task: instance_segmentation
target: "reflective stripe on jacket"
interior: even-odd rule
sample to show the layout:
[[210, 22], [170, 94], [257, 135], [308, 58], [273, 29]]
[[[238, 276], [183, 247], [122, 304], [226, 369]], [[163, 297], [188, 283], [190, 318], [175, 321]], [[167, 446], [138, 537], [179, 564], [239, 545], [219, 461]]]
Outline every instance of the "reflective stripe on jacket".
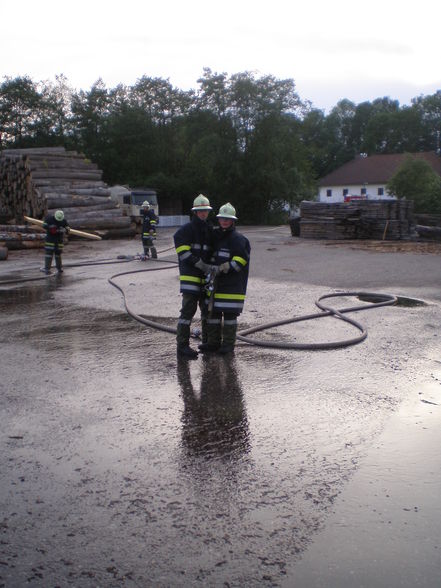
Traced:
[[208, 222], [200, 220], [195, 214], [191, 221], [178, 229], [174, 235], [174, 239], [175, 247], [179, 262], [180, 280], [180, 292], [190, 294], [199, 295], [205, 283], [204, 273], [194, 266], [201, 259], [207, 264], [212, 254], [212, 226]]
[[215, 251], [211, 261], [216, 265], [220, 265], [228, 262], [230, 267], [228, 273], [219, 273], [217, 279], [217, 285], [214, 300], [214, 311], [236, 314], [241, 314], [245, 301], [248, 278], [250, 255], [251, 248], [248, 239], [236, 231], [234, 225], [229, 229], [223, 231], [219, 228], [214, 229], [214, 243]]
[[65, 230], [70, 228], [65, 218], [61, 221], [56, 220], [54, 215], [48, 215], [44, 220], [43, 227], [46, 231], [45, 242], [45, 248], [48, 249], [53, 250], [57, 248], [62, 250]]
[[[156, 237], [156, 227], [159, 222], [159, 220], [154, 211], [151, 209], [146, 210], [141, 208], [140, 213], [143, 217], [142, 238], [152, 237]], [[152, 230], [153, 234], [149, 232]]]

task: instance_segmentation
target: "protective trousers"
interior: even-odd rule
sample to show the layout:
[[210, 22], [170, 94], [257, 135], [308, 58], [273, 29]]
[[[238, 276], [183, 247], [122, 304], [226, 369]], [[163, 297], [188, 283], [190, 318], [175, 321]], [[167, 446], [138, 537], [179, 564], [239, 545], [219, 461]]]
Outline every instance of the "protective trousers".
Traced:
[[205, 298], [203, 293], [199, 296], [184, 293], [182, 296], [182, 305], [177, 327], [177, 345], [180, 347], [185, 346], [189, 344], [191, 322], [197, 310], [198, 304], [201, 312], [202, 341], [207, 342], [207, 324], [206, 315], [207, 311], [204, 302]]
[[[218, 347], [222, 345], [226, 345], [234, 347], [236, 341], [237, 325], [237, 315], [228, 313], [213, 313], [212, 317], [207, 319], [207, 325], [208, 343], [214, 347]], [[222, 317], [223, 319], [223, 325], [222, 322]]]
[[148, 236], [148, 237], [143, 236], [142, 241], [143, 245], [144, 253], [147, 257], [151, 254], [151, 258], [156, 259], [157, 257], [157, 251], [153, 244], [153, 240], [152, 237]]
[[55, 255], [55, 264], [58, 271], [62, 271], [62, 264], [61, 251], [57, 248], [51, 248], [45, 247], [45, 269], [48, 273], [51, 268], [53, 255]]

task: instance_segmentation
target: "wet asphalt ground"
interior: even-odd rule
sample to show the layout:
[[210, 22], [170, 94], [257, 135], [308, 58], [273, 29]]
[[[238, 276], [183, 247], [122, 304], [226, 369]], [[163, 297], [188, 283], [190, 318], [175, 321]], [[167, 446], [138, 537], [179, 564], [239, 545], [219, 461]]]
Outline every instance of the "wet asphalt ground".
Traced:
[[[368, 338], [358, 345], [325, 351], [272, 349], [239, 343], [233, 357], [205, 356], [190, 362], [177, 359], [173, 334], [147, 327], [126, 314], [121, 294], [107, 280], [117, 273], [138, 272], [113, 278], [123, 289], [132, 312], [174, 328], [180, 305], [178, 274], [174, 263], [117, 260], [118, 255], [133, 255], [141, 251], [140, 241], [71, 242], [65, 248], [63, 275], [0, 286], [0, 415], [1, 419], [0, 490], [0, 586], [157, 587], [193, 586], [378, 587], [439, 587], [441, 574], [441, 342], [441, 255], [366, 250], [290, 237], [288, 227], [262, 230], [255, 227], [244, 230], [252, 245], [249, 290], [239, 329], [318, 311], [313, 302], [326, 293], [352, 291], [382, 292], [399, 296], [398, 305], [352, 313], [368, 330]], [[255, 336], [262, 340], [316, 342], [352, 338], [358, 331], [334, 317], [271, 328]], [[17, 251], [0, 265], [0, 282], [39, 277], [43, 251]], [[172, 229], [163, 229], [157, 242], [161, 260], [176, 261], [171, 245]], [[362, 303], [350, 297], [332, 302], [337, 308]], [[96, 260], [107, 260], [93, 266], [66, 266]]]

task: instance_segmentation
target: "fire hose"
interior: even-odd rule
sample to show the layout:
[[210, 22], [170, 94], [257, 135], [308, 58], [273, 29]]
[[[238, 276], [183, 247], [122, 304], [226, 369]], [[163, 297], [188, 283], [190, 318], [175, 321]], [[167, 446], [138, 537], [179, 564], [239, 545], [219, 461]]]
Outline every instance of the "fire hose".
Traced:
[[[326, 294], [320, 297], [315, 303], [320, 312], [283, 319], [242, 330], [237, 332], [237, 339], [247, 344], [264, 347], [283, 349], [312, 350], [320, 350], [340, 348], [358, 344], [367, 338], [367, 329], [360, 323], [344, 314], [397, 304], [398, 297], [390, 294], [356, 291]], [[293, 323], [322, 318], [331, 317], [344, 321], [361, 332], [358, 336], [343, 340], [312, 343], [293, 342], [258, 339], [249, 335], [266, 330]], [[151, 259], [150, 262], [170, 264], [164, 267], [154, 267], [118, 273], [111, 276], [108, 281], [112, 286], [119, 290], [122, 295], [126, 312], [135, 320], [149, 327], [164, 331], [176, 335], [176, 328], [146, 318], [133, 311], [128, 305], [124, 289], [114, 281], [118, 277], [140, 273], [170, 269], [177, 265], [176, 261], [157, 259]], [[321, 302], [327, 298], [356, 297], [370, 303], [339, 309], [335, 309]], [[78, 267], [94, 265], [130, 262], [139, 259], [139, 256], [120, 256], [117, 260], [108, 259], [69, 264], [64, 267]], [[0, 286], [8, 284], [47, 278], [31, 278], [19, 280], [0, 281]], [[197, 338], [198, 334], [193, 333], [193, 337]]]

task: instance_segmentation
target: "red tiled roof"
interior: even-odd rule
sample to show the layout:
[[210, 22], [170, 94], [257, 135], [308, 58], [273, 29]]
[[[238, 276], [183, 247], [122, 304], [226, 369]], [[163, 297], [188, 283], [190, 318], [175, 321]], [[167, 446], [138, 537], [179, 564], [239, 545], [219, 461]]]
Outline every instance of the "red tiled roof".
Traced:
[[360, 156], [349, 162], [320, 179], [319, 185], [324, 186], [377, 184], [385, 184], [393, 175], [409, 155], [426, 160], [436, 172], [441, 176], [441, 157], [434, 152], [421, 152], [423, 153], [401, 154], [390, 154], [374, 155], [366, 157]]

